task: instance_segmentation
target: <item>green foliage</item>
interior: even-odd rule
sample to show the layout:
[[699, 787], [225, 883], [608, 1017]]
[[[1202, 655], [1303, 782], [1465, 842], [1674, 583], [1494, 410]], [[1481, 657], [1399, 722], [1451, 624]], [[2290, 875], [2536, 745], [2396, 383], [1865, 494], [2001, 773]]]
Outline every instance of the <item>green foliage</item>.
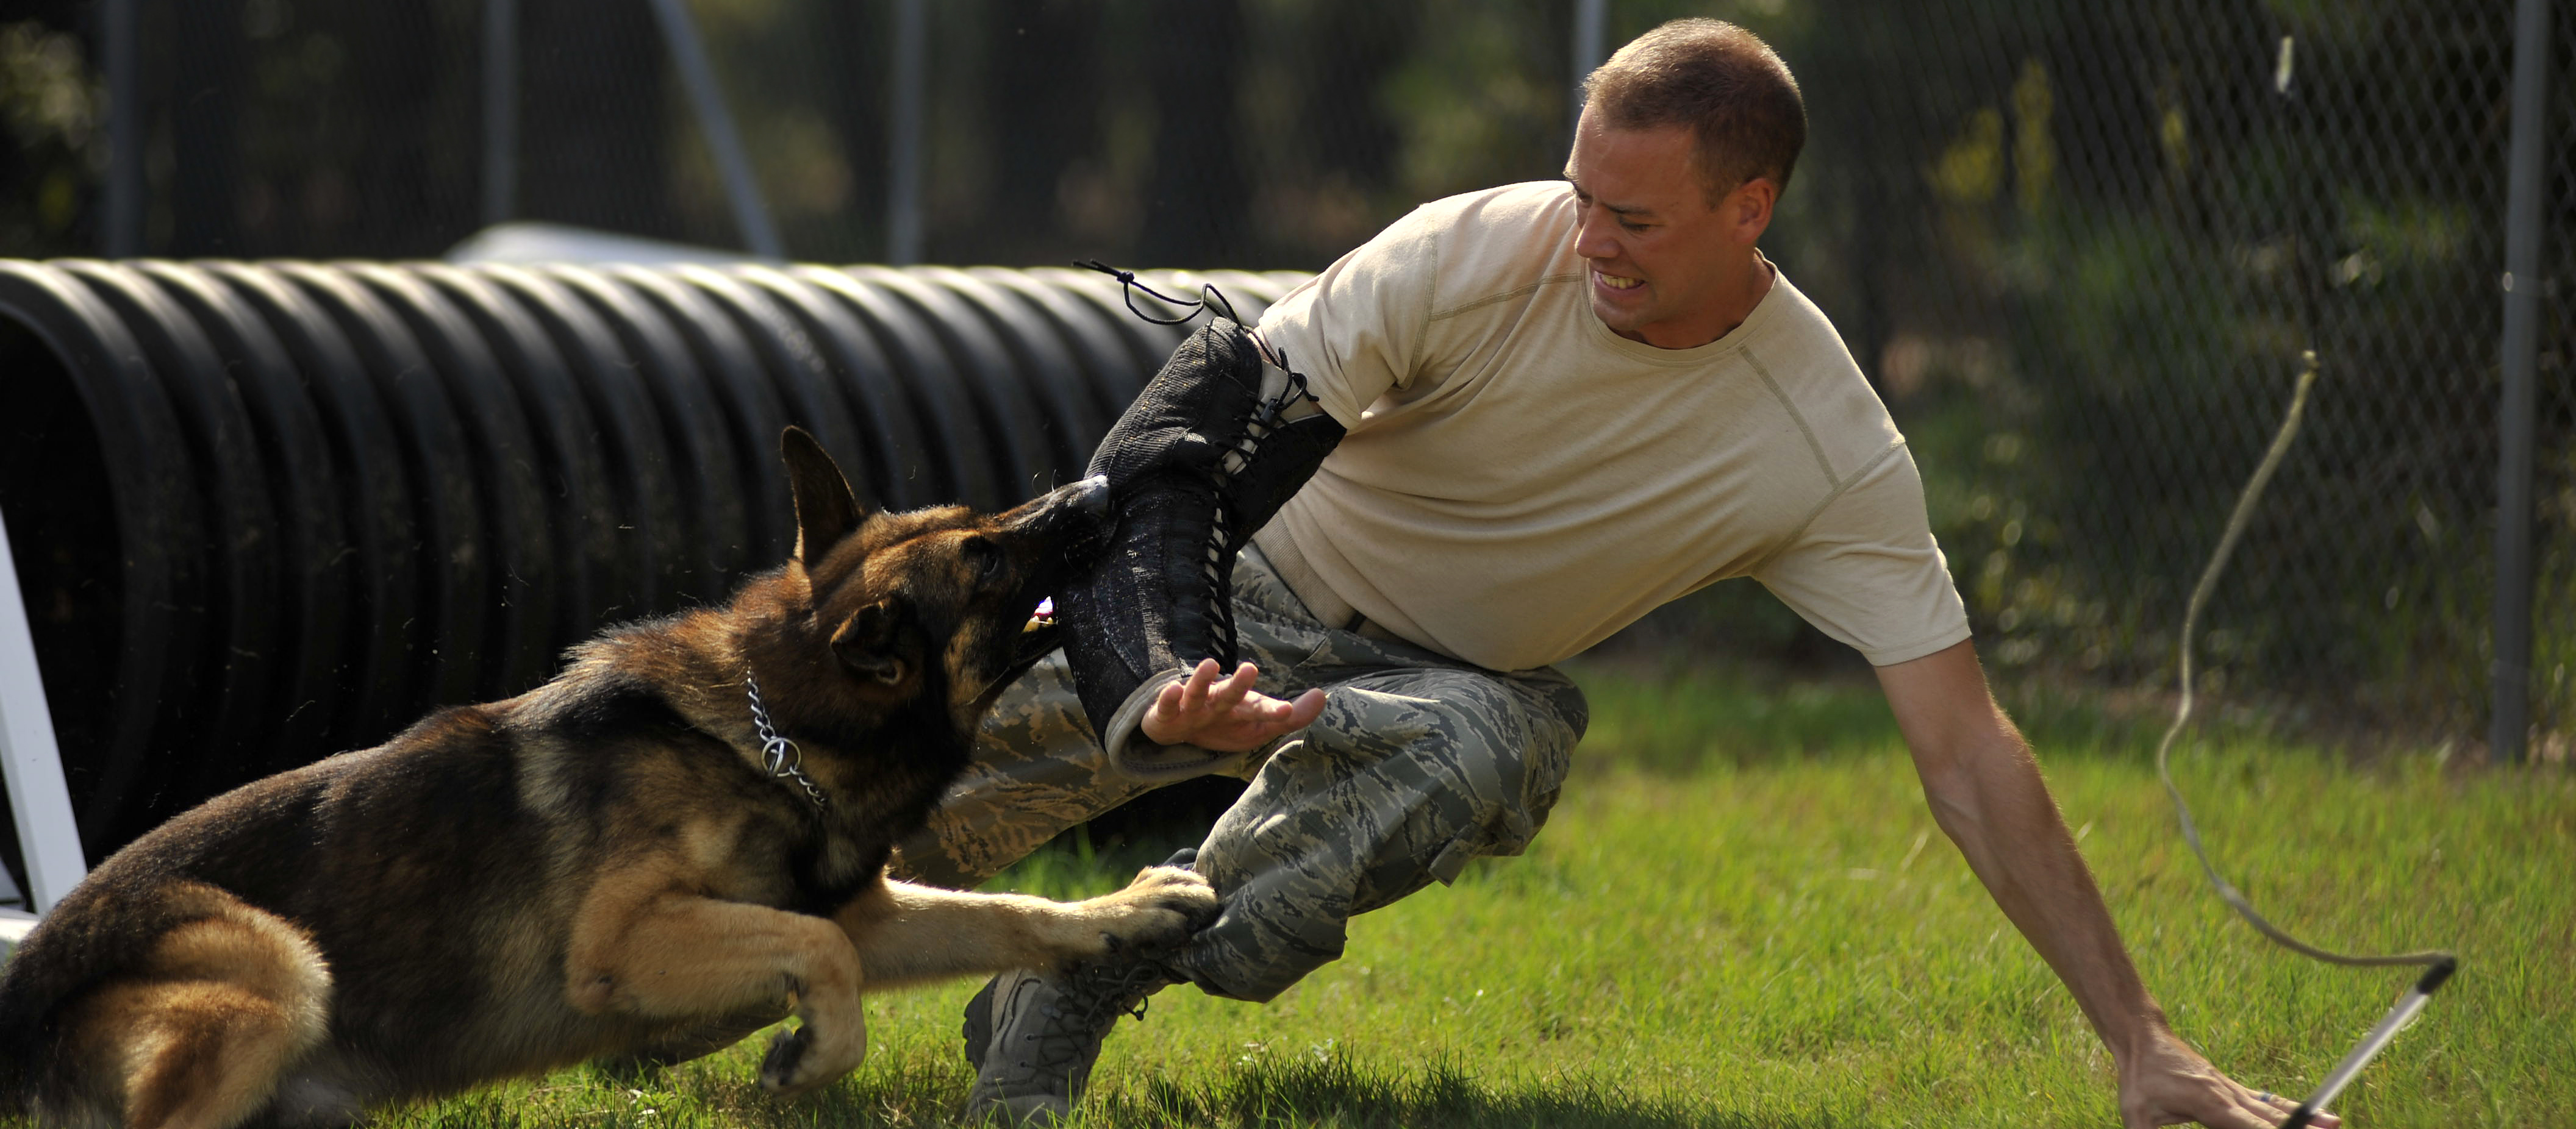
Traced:
[[0, 24], [0, 179], [9, 182], [0, 192], [0, 246], [21, 253], [69, 253], [80, 249], [78, 238], [86, 188], [85, 163], [93, 158], [92, 144], [103, 137], [102, 108], [76, 37], [28, 20]]
[[1503, 183], [1557, 176], [1570, 128], [1567, 89], [1554, 65], [1562, 42], [1546, 31], [1550, 5], [1434, 2], [1422, 17], [1444, 32], [1423, 42], [1410, 60], [1389, 78], [1383, 101], [1404, 140], [1398, 183], [1403, 199], [1429, 200]]
[[[2484, 726], [2495, 449], [2494, 249], [2501, 245], [2502, 82], [2511, 40], [2499, 10], [2375, 0], [2272, 5], [2268, 13], [2219, 3], [2051, 5], [1995, 0], [1948, 8], [1879, 9], [1857, 27], [1757, 23], [1807, 79], [1816, 140], [1804, 207], [1785, 207], [1777, 243], [1881, 385], [1925, 472], [1933, 519], [1992, 664], [2010, 671], [2081, 672], [2132, 684], [2169, 680], [2181, 607], [2312, 346], [2324, 374], [2306, 426], [2212, 606], [2202, 656], [2213, 691], [2301, 706], [2328, 729], [2468, 737]], [[2542, 742], [2570, 708], [2560, 638], [2542, 627]], [[2562, 483], [2571, 408], [2552, 392], [2540, 415], [2543, 483]], [[2562, 622], [2574, 597], [2563, 550], [2544, 550], [2540, 622]], [[2270, 63], [2281, 35], [2297, 36], [2295, 99], [2274, 92]], [[2576, 527], [2543, 507], [2544, 547]], [[1901, 106], [1877, 93], [1886, 82], [1908, 91]]]

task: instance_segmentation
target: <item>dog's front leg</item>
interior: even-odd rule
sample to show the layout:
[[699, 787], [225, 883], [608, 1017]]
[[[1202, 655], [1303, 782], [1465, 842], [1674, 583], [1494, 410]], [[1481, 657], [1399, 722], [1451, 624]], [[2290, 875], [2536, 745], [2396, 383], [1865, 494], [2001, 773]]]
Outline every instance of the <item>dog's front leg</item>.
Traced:
[[786, 1001], [802, 1022], [797, 1030], [777, 1035], [761, 1069], [760, 1084], [775, 1094], [797, 1094], [856, 1068], [865, 1054], [865, 1029], [858, 998], [862, 967], [857, 953], [840, 928], [827, 919], [665, 890], [647, 893], [613, 878], [596, 886], [575, 923], [567, 964], [569, 1001], [582, 1012], [680, 1021], [724, 1017]]
[[886, 880], [866, 891], [834, 915], [860, 955], [870, 990], [947, 977], [1097, 958], [1115, 945], [1154, 946], [1178, 941], [1216, 915], [1217, 899], [1204, 879], [1188, 870], [1150, 866], [1123, 890], [1074, 904], [1021, 895], [967, 893]]

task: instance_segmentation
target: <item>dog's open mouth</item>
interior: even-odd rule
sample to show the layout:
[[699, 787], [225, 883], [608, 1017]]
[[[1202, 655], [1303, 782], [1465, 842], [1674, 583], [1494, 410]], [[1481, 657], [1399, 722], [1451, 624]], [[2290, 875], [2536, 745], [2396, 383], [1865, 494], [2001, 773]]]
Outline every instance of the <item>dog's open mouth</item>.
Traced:
[[1000, 681], [1006, 682], [1015, 680], [1037, 662], [1061, 646], [1062, 629], [1057, 624], [1053, 601], [1050, 597], [1041, 600], [1021, 630], [1010, 662]]

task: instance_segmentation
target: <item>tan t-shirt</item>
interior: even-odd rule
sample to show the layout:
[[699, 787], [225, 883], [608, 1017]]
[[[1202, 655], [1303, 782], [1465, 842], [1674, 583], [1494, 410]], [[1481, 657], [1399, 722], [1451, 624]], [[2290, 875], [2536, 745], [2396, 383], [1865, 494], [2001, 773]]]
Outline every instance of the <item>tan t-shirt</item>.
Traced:
[[1969, 637], [1963, 607], [1927, 523], [1919, 477], [1902, 438], [1826, 317], [1782, 275], [1741, 326], [1704, 347], [1668, 351], [1617, 337], [1590, 311], [1586, 265], [1575, 252], [1576, 200], [1564, 181], [1509, 186], [1427, 203], [1268, 308], [1259, 336], [1311, 381], [1323, 407], [1349, 434], [1257, 540], [1310, 603], [1343, 604], [1399, 636], [1490, 669], [1526, 669], [1581, 652], [1665, 602], [1721, 579], [1752, 575], [1818, 628], [1882, 666], [1928, 655]]

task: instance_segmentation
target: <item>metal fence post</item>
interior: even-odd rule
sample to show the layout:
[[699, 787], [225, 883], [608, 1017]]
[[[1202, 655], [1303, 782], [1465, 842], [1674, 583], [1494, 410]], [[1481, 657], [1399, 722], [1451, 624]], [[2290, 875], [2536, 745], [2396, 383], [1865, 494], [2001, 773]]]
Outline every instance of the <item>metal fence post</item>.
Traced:
[[141, 101], [139, 23], [140, 0], [105, 0], [100, 13], [109, 106], [108, 123], [110, 154], [106, 185], [103, 252], [109, 258], [127, 258], [142, 255], [146, 183], [143, 165], [144, 127]]
[[1583, 85], [1590, 72], [1603, 62], [1608, 0], [1577, 0], [1575, 8], [1570, 72], [1568, 134], [1570, 142], [1584, 105]]
[[748, 250], [759, 256], [776, 260], [784, 257], [783, 247], [762, 198], [733, 119], [727, 108], [703, 42], [683, 0], [652, 0], [652, 7], [724, 185], [739, 230]]
[[482, 106], [483, 151], [482, 168], [482, 222], [488, 225], [504, 222], [514, 216], [517, 188], [519, 37], [517, 0], [485, 0], [483, 11]]
[[2518, 763], [2524, 756], [2529, 724], [2529, 668], [2532, 644], [2532, 508], [2536, 354], [2540, 303], [2546, 283], [2541, 274], [2541, 216], [2550, 16], [2548, 0], [2518, 0], [2516, 17], [2511, 144], [2509, 159], [2501, 398], [2498, 411], [2500, 442], [2492, 669], [2494, 699], [2490, 749], [2499, 760]]
[[890, 72], [892, 76], [887, 231], [887, 261], [894, 265], [909, 265], [920, 261], [924, 239], [922, 211], [923, 122], [927, 63], [927, 14], [925, 0], [898, 0], [895, 6], [895, 24]]

